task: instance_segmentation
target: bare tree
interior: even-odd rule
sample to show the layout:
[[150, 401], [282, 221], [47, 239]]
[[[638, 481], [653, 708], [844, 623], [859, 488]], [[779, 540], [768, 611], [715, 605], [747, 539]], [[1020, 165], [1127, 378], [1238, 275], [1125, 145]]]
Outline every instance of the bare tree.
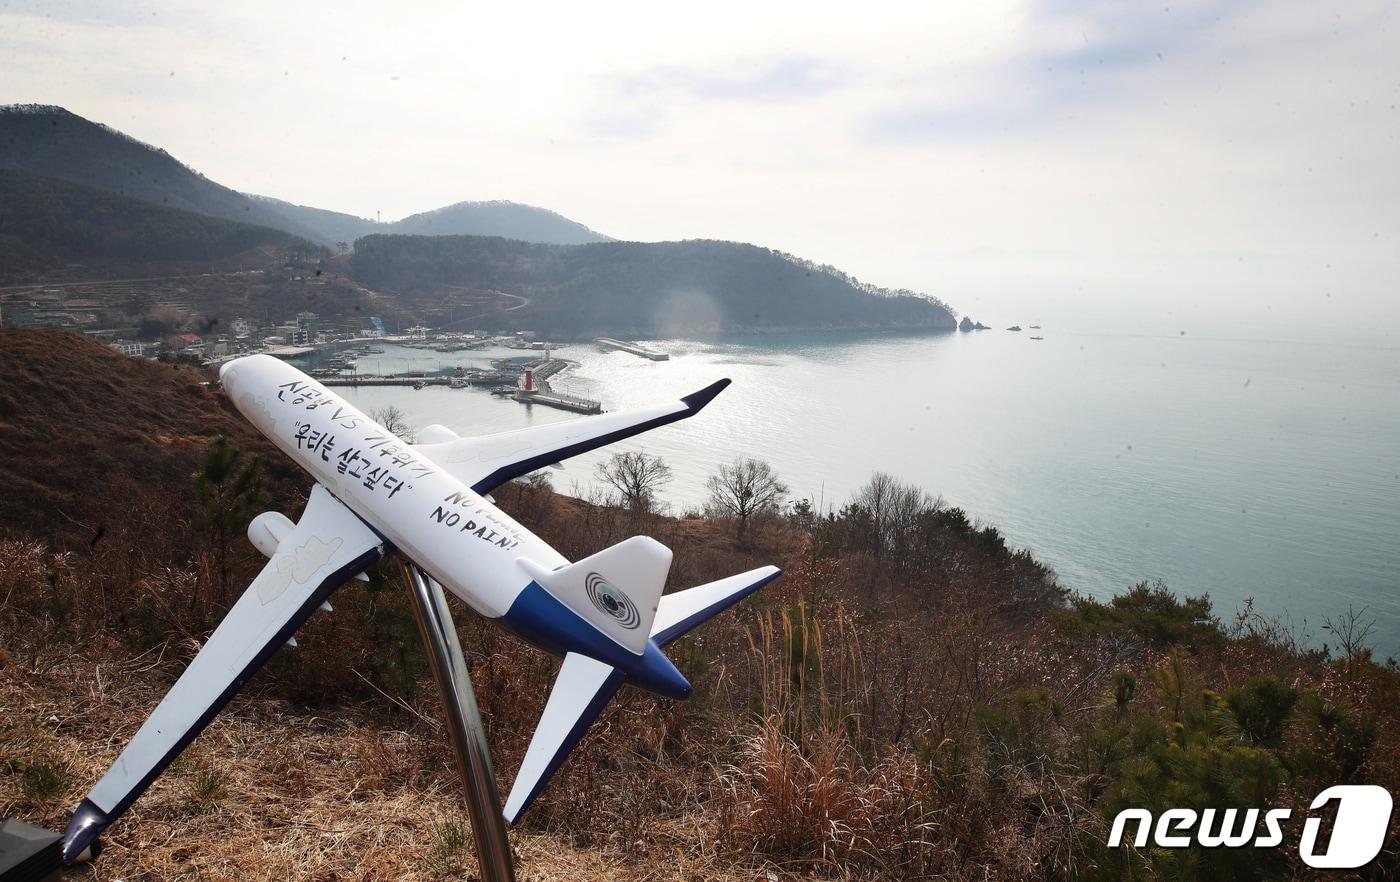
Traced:
[[861, 507], [869, 517], [871, 534], [865, 540], [865, 544], [877, 557], [887, 551], [897, 553], [904, 551], [911, 534], [916, 528], [919, 514], [939, 508], [939, 501], [913, 484], [904, 484], [884, 472], [875, 472], [867, 484], [854, 495], [853, 502]]
[[552, 482], [549, 474], [542, 470], [531, 473], [523, 478], [517, 478], [510, 482], [514, 490], [513, 505], [509, 512], [523, 522], [531, 525], [540, 523], [552, 508], [553, 492]]
[[1341, 651], [1349, 666], [1360, 660], [1369, 650], [1370, 639], [1376, 623], [1375, 618], [1366, 618], [1367, 609], [1365, 606], [1359, 611], [1349, 604], [1346, 612], [1334, 620], [1330, 617], [1324, 618], [1322, 630], [1332, 634], [1339, 642]]
[[657, 506], [657, 496], [672, 477], [672, 470], [661, 458], [641, 451], [616, 452], [607, 460], [597, 464], [595, 471], [596, 479], [616, 490], [621, 505], [635, 515], [652, 512]]
[[747, 540], [749, 524], [753, 516], [776, 511], [790, 490], [779, 478], [767, 462], [750, 458], [738, 458], [733, 463], [721, 465], [717, 473], [706, 481], [710, 492], [709, 505], [712, 512], [736, 518], [736, 542], [742, 546]]
[[402, 440], [409, 443], [413, 443], [416, 432], [412, 425], [408, 422], [406, 414], [395, 405], [386, 405], [370, 412], [370, 418]]

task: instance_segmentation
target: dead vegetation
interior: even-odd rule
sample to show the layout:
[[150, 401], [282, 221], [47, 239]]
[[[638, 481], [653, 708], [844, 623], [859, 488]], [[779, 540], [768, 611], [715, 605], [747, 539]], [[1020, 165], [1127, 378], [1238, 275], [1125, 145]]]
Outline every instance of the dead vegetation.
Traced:
[[[660, 516], [632, 505], [598, 506], [555, 494], [540, 481], [501, 488], [498, 501], [573, 559], [642, 531], [676, 550], [670, 585], [680, 588], [774, 561], [785, 577], [668, 649], [697, 692], [681, 704], [625, 688], [512, 836], [523, 880], [1289, 878], [1307, 875], [1284, 850], [1255, 853], [1243, 864], [1218, 849], [1186, 855], [1106, 850], [1106, 823], [1121, 806], [1295, 805], [1297, 819], [1321, 787], [1354, 780], [1396, 787], [1400, 675], [1371, 658], [1353, 624], [1342, 658], [1309, 648], [1287, 627], [1249, 610], [1222, 624], [1208, 603], [1144, 584], [1107, 603], [1068, 597], [1047, 569], [962, 512], [881, 475], [842, 511], [822, 514], [800, 504], [752, 521], [739, 548], [733, 522]], [[136, 407], [101, 409], [79, 383], [62, 392], [66, 416], [0, 409], [5, 446], [49, 458], [32, 497], [7, 498], [0, 542], [0, 812], [58, 828], [179, 673], [230, 599], [218, 593], [217, 549], [190, 539], [194, 480], [202, 449], [156, 443], [160, 432], [197, 435], [203, 420], [251, 453], [265, 450], [187, 369], [132, 364], [120, 392], [163, 408], [158, 420]], [[472, 877], [475, 867], [450, 756], [413, 622], [394, 568], [379, 567], [368, 585], [350, 583], [299, 633], [300, 648], [282, 651], [106, 837], [108, 850], [92, 873], [103, 878], [439, 879]], [[460, 626], [502, 786], [508, 785], [544, 703], [557, 663], [463, 611]], [[29, 334], [29, 371], [0, 374], [0, 401], [35, 403], [72, 356], [105, 359], [63, 339], [43, 351]], [[115, 480], [91, 484], [79, 509], [66, 509], [65, 457], [95, 457], [113, 472], [141, 462], [140, 489]], [[259, 562], [251, 555], [223, 560], [237, 586]], [[72, 444], [41, 451], [43, 435], [63, 422]], [[1397, 860], [1392, 844], [1372, 869], [1372, 878], [1392, 878]], [[281, 480], [275, 453], [266, 485], [283, 494], [304, 479]], [[1217, 769], [1249, 769], [1249, 791]], [[78, 531], [53, 525], [77, 511], [88, 525]], [[188, 599], [211, 597], [207, 614]], [[108, 529], [90, 542], [91, 523]]]

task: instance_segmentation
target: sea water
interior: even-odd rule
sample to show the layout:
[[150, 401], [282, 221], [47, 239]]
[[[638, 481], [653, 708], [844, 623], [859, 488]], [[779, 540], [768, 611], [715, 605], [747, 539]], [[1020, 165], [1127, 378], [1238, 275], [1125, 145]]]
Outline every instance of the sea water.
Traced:
[[[707, 478], [723, 462], [745, 455], [768, 460], [797, 497], [836, 509], [877, 470], [922, 487], [1001, 530], [1013, 546], [1028, 549], [1074, 590], [1103, 598], [1143, 580], [1163, 579], [1178, 594], [1209, 594], [1226, 619], [1250, 598], [1263, 614], [1284, 616], [1316, 645], [1329, 640], [1321, 625], [1354, 609], [1377, 621], [1373, 639], [1381, 654], [1400, 654], [1400, 347], [1385, 343], [1241, 338], [1179, 333], [1146, 335], [998, 330], [913, 336], [792, 337], [656, 342], [672, 359], [658, 363], [588, 344], [560, 347], [555, 354], [578, 364], [552, 381], [557, 389], [598, 399], [611, 411], [672, 399], [726, 376], [735, 383], [700, 416], [573, 460], [551, 477], [560, 491], [588, 490], [595, 465], [613, 449], [644, 449], [664, 458], [675, 474], [664, 495], [676, 512], [704, 505]], [[396, 404], [416, 426], [439, 422], [467, 436], [579, 417], [574, 414], [490, 397], [482, 390], [387, 388], [340, 389], [363, 410]], [[385, 353], [360, 358], [361, 373], [479, 365], [513, 350], [441, 354], [385, 344]]]

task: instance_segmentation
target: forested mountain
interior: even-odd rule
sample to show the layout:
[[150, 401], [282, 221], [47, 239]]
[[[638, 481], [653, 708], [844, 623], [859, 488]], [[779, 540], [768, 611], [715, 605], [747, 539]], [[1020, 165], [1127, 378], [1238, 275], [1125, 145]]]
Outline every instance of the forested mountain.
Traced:
[[0, 278], [11, 279], [55, 265], [76, 262], [124, 265], [172, 265], [221, 261], [258, 248], [269, 252], [283, 250], [309, 255], [325, 251], [322, 247], [280, 230], [211, 217], [195, 212], [175, 209], [52, 178], [0, 169]]
[[884, 330], [952, 329], [955, 321], [947, 307], [936, 299], [864, 285], [834, 269], [812, 265], [776, 251], [740, 243], [705, 240], [658, 243], [608, 242], [569, 246], [532, 244], [496, 237], [375, 235], [359, 240], [348, 262], [351, 274], [361, 283], [396, 293], [407, 308], [432, 302], [445, 288], [503, 292], [528, 299], [528, 304], [505, 315], [484, 316], [479, 323], [499, 322], [560, 338], [611, 334], [644, 337], [846, 329]]
[[[29, 280], [63, 264], [88, 264], [102, 274], [152, 275], [155, 268], [249, 268], [245, 259], [262, 253], [260, 269], [287, 252], [319, 257], [352, 242], [363, 251], [340, 259], [357, 281], [394, 295], [381, 309], [400, 310], [430, 324], [530, 329], [558, 338], [611, 334], [642, 337], [836, 330], [953, 329], [953, 316], [941, 302], [906, 291], [890, 291], [865, 285], [830, 266], [817, 266], [762, 247], [725, 241], [618, 242], [551, 211], [509, 202], [463, 202], [388, 224], [240, 192], [215, 183], [156, 148], [54, 106], [16, 105], [0, 108], [0, 276]], [[324, 303], [319, 311], [336, 313], [335, 303]]]
[[64, 180], [158, 205], [224, 219], [278, 228], [307, 238], [320, 239], [319, 235], [279, 213], [272, 204], [263, 203], [207, 179], [163, 151], [57, 107], [47, 106], [0, 106], [0, 167]]
[[481, 202], [462, 202], [439, 209], [410, 216], [400, 221], [377, 228], [373, 232], [396, 233], [418, 235], [451, 235], [498, 236], [530, 242], [569, 245], [612, 240], [585, 226], [546, 209], [505, 201]]
[[373, 234], [456, 235], [498, 236], [530, 242], [553, 244], [577, 244], [612, 240], [583, 225], [547, 209], [506, 201], [462, 202], [436, 210], [415, 214], [398, 221], [381, 223], [347, 214], [294, 204], [268, 197], [254, 196], [254, 200], [272, 208], [298, 226], [314, 230], [320, 241], [333, 247]]
[[360, 237], [371, 234], [382, 227], [372, 220], [345, 213], [295, 204], [271, 197], [250, 195], [251, 199], [275, 211], [284, 221], [283, 228], [303, 228], [311, 231], [310, 238], [334, 249], [342, 243], [348, 245]]
[[57, 178], [157, 204], [222, 218], [277, 228], [331, 247], [378, 231], [409, 232], [427, 235], [452, 234], [497, 235], [531, 241], [568, 244], [607, 239], [584, 226], [545, 209], [508, 202], [463, 202], [385, 225], [349, 214], [297, 205], [273, 198], [245, 194], [211, 181], [163, 151], [56, 106], [38, 105], [0, 106], [0, 167]]

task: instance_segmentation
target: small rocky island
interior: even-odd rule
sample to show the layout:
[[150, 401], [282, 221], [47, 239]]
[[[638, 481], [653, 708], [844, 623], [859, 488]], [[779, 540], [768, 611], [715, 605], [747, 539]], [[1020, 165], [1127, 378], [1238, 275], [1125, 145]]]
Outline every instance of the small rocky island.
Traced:
[[975, 322], [965, 315], [958, 324], [958, 330], [964, 332], [976, 330], [987, 330], [991, 328], [979, 322]]

